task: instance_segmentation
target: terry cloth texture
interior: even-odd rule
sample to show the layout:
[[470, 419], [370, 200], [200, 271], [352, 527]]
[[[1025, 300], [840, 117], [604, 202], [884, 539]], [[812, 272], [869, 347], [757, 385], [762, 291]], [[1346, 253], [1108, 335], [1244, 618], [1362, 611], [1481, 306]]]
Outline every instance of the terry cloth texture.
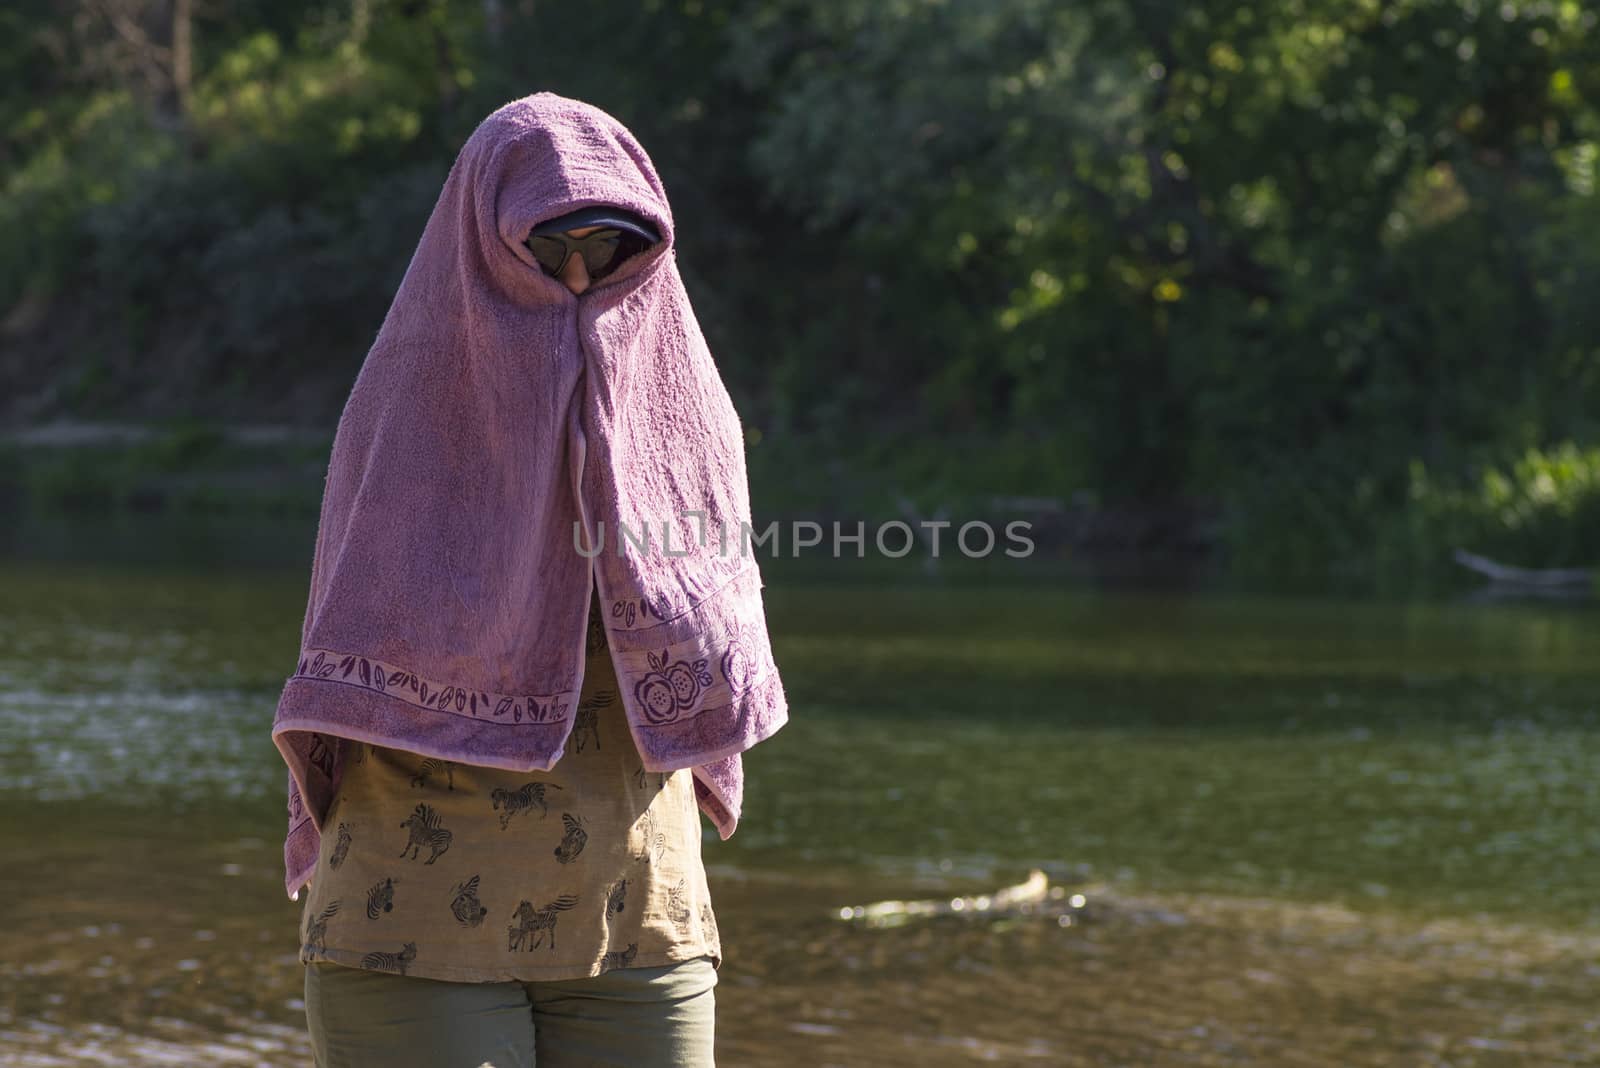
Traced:
[[[286, 888], [294, 899], [316, 863], [325, 821], [352, 740], [452, 761], [515, 771], [550, 770], [571, 735], [583, 670], [587, 600], [596, 584], [625, 717], [647, 772], [691, 769], [697, 804], [726, 840], [737, 827], [744, 787], [741, 754], [785, 725], [788, 707], [769, 642], [751, 527], [742, 427], [692, 310], [676, 261], [672, 212], [652, 163], [629, 131], [600, 109], [548, 92], [510, 101], [483, 120], [460, 151], [338, 423], [325, 485], [298, 662], [279, 699], [271, 735], [287, 765]], [[523, 241], [538, 222], [596, 204], [621, 207], [649, 219], [663, 238], [578, 296], [541, 270]]]
[[612, 969], [654, 967], [706, 956], [720, 969], [722, 952], [701, 856], [701, 823], [689, 770], [646, 772], [628, 733], [597, 610], [590, 619], [590, 651], [570, 750], [550, 772], [520, 772], [458, 764], [365, 743], [350, 743], [350, 756], [327, 818], [336, 832], [325, 837], [302, 913], [300, 959], [457, 982], [546, 981], [592, 977]]

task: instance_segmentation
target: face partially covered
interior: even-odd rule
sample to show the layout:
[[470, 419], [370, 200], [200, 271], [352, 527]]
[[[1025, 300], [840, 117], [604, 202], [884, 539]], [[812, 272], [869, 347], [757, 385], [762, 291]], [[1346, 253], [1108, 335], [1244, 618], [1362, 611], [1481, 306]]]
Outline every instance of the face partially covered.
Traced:
[[[617, 270], [630, 258], [651, 247], [657, 242], [628, 225], [617, 225], [615, 218], [605, 218], [606, 212], [590, 210], [574, 213], [569, 227], [561, 228], [561, 219], [537, 227], [526, 243], [541, 268], [577, 295]], [[599, 213], [603, 218], [593, 219]]]

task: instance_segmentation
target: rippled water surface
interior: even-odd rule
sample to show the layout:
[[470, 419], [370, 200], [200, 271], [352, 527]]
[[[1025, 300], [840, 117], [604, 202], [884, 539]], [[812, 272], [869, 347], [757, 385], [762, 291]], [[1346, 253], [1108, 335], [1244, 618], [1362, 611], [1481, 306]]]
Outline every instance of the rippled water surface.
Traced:
[[[1326, 599], [1106, 592], [1020, 579], [922, 576], [832, 583], [763, 564], [775, 651], [791, 700], [793, 722], [747, 756], [747, 812], [734, 839], [704, 846], [726, 957], [718, 986], [719, 1062], [729, 1065], [1542, 1065], [1600, 1063], [1592, 993], [1600, 979], [1600, 704], [1600, 616], [1587, 607], [1477, 603], [1387, 604]], [[263, 546], [309, 544], [308, 532], [252, 530], [250, 560], [234, 559], [191, 529], [176, 547], [137, 530], [90, 562], [29, 550], [0, 567], [0, 880], [10, 907], [0, 931], [0, 1064], [307, 1064], [295, 904], [281, 892], [282, 766], [267, 734], [278, 690], [294, 661], [308, 573], [300, 560], [274, 566]], [[883, 930], [840, 921], [839, 908], [886, 898], [950, 897], [1019, 881], [1035, 866], [1088, 901], [1079, 916], [937, 917]]]

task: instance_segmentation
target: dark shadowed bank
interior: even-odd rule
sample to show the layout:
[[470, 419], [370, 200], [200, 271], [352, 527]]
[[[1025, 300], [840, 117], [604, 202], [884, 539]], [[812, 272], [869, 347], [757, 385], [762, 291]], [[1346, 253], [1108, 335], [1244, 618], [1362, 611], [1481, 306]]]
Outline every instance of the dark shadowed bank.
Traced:
[[[910, 464], [825, 456], [817, 443], [782, 444], [768, 439], [747, 449], [756, 511], [755, 537], [774, 527], [776, 532], [750, 550], [764, 556], [918, 557], [930, 572], [950, 560], [994, 558], [998, 566], [1068, 575], [1092, 575], [1154, 581], [1186, 581], [1215, 576], [1224, 564], [1223, 517], [1216, 505], [1197, 502], [1101, 505], [1087, 489], [1064, 498], [1000, 493], [976, 472], [973, 485], [918, 479]], [[124, 515], [298, 519], [315, 524], [332, 434], [288, 425], [232, 425], [184, 420], [147, 424], [56, 421], [0, 437], [0, 501], [12, 514], [69, 517]]]

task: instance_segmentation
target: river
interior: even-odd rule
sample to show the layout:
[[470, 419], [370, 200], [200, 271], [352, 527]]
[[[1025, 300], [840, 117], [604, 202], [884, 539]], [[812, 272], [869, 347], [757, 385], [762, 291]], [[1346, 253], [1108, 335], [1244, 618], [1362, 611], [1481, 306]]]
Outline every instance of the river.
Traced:
[[[763, 561], [770, 624], [792, 722], [746, 757], [747, 798], [738, 834], [721, 843], [706, 823], [704, 852], [726, 957], [717, 989], [719, 1063], [726, 1065], [1323, 1065], [1493, 1066], [1600, 1063], [1592, 994], [1600, 980], [1600, 656], [1600, 613], [1588, 605], [1473, 601], [1380, 601], [1323, 594], [1105, 587], [1044, 573], [905, 567], [874, 572]], [[0, 931], [0, 1062], [9, 1066], [309, 1064], [297, 949], [299, 906], [282, 893], [283, 766], [268, 736], [275, 700], [296, 655], [311, 533], [303, 524], [121, 520], [16, 523], [0, 566], [0, 877], [9, 907]], [[840, 909], [885, 898], [945, 898], [1018, 882], [1034, 867], [1087, 902], [1078, 916], [940, 917], [879, 929], [841, 921]]]

